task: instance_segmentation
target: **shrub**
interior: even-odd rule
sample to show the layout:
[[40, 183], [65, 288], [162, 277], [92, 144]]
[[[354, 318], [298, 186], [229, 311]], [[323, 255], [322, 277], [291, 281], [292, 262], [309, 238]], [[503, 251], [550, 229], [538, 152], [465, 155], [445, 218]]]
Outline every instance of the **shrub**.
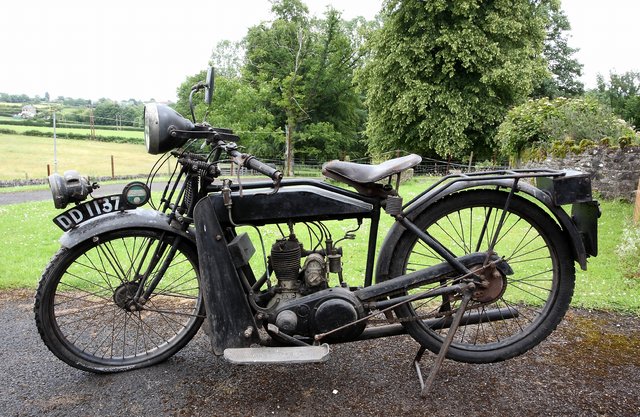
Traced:
[[[633, 138], [629, 140], [623, 140], [622, 146], [628, 145], [636, 141], [636, 134], [632, 127], [624, 121], [618, 118], [609, 110], [601, 105], [594, 97], [571, 99], [559, 98], [552, 100], [546, 98], [531, 100], [510, 110], [504, 121], [500, 126], [496, 138], [503, 153], [512, 157], [520, 157], [526, 148], [537, 147], [549, 147], [554, 154], [570, 151], [579, 151], [575, 146], [585, 140], [598, 144], [604, 138]], [[564, 141], [564, 145], [558, 145], [556, 141]], [[580, 145], [584, 150], [585, 146]]]

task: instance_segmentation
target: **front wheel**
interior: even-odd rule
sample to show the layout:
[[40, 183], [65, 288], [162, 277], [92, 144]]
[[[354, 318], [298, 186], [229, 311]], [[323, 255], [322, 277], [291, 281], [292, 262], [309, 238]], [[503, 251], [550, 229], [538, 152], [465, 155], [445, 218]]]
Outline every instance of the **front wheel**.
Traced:
[[[204, 307], [198, 280], [198, 260], [195, 245], [172, 233], [147, 229], [128, 229], [103, 233], [72, 248], [63, 248], [55, 255], [44, 272], [37, 291], [34, 310], [38, 330], [47, 347], [59, 358], [75, 368], [98, 373], [125, 371], [144, 367], [161, 362], [179, 351], [195, 334], [203, 321]], [[150, 285], [154, 287], [145, 301], [140, 302], [139, 297]]]
[[[573, 293], [575, 274], [573, 259], [566, 237], [552, 218], [537, 205], [517, 195], [513, 197], [506, 212], [507, 193], [494, 190], [472, 190], [451, 195], [430, 206], [414, 218], [414, 223], [442, 244], [457, 257], [472, 253], [485, 252], [494, 241], [494, 253], [511, 267], [513, 275], [496, 269], [487, 274], [486, 287], [476, 292], [468, 306], [446, 356], [453, 360], [475, 363], [497, 362], [519, 355], [537, 345], [555, 329], [567, 310]], [[447, 323], [461, 304], [460, 296], [448, 295], [419, 299], [397, 308], [396, 312], [411, 335], [420, 343], [437, 354], [448, 332]], [[443, 262], [442, 258], [410, 232], [404, 232], [395, 249], [390, 266], [391, 278]], [[459, 275], [443, 277], [437, 282], [408, 289], [407, 294], [415, 294], [458, 282]], [[481, 264], [471, 266], [470, 269], [481, 268]]]

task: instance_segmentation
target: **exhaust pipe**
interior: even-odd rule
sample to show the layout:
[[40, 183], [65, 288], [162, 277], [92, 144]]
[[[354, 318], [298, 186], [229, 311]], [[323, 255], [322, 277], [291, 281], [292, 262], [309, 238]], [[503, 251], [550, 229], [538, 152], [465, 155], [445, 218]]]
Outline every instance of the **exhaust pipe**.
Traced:
[[[460, 326], [511, 319], [519, 317], [519, 312], [513, 308], [498, 308], [482, 312], [474, 312], [463, 316], [460, 323]], [[360, 336], [355, 340], [367, 340], [406, 334], [406, 330], [401, 323], [366, 328]], [[434, 330], [449, 328], [453, 319], [450, 316], [445, 318], [440, 318], [424, 320], [425, 324]]]

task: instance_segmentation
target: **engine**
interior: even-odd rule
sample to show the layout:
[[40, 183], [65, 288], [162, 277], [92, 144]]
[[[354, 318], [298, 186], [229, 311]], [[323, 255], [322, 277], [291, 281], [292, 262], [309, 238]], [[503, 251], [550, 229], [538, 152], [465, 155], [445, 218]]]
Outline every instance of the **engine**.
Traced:
[[[267, 304], [268, 322], [275, 324], [283, 333], [308, 337], [333, 330], [351, 323], [364, 316], [364, 308], [360, 302], [342, 282], [341, 251], [329, 241], [326, 247], [318, 251], [305, 251], [295, 235], [291, 234], [288, 238], [278, 240], [271, 248], [271, 266], [277, 278], [277, 283], [271, 290], [273, 296]], [[367, 324], [363, 322], [343, 328], [327, 337], [329, 341], [343, 341], [355, 339], [364, 329]], [[329, 288], [328, 279], [329, 272], [337, 273], [342, 286]], [[304, 261], [301, 267], [303, 257]]]

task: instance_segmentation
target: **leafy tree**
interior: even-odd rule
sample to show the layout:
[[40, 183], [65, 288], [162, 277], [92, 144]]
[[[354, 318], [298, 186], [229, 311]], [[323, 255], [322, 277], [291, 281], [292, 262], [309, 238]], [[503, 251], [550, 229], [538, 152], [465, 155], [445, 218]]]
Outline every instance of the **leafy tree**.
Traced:
[[546, 63], [542, 56], [542, 52], [548, 15], [542, 6], [547, 1], [513, 0], [482, 1], [478, 0], [433, 0], [422, 2], [411, 0], [385, 0], [382, 13], [383, 27], [374, 33], [370, 42], [371, 56], [359, 77], [362, 86], [366, 92], [369, 115], [367, 130], [370, 140], [369, 149], [375, 153], [396, 149], [443, 156], [463, 157], [471, 151], [482, 157], [491, 153], [493, 134], [509, 108], [527, 97], [545, 73]]
[[[308, 111], [306, 123], [300, 129], [306, 139], [306, 144], [300, 147], [300, 155], [305, 158], [315, 155], [315, 159], [343, 158], [350, 154], [354, 156], [364, 154], [366, 148], [360, 133], [364, 129], [366, 118], [362, 101], [353, 84], [353, 73], [361, 58], [360, 51], [356, 46], [358, 41], [357, 36], [361, 26], [367, 23], [361, 18], [350, 22], [341, 21], [340, 15], [335, 9], [328, 9], [324, 18], [315, 21], [318, 35], [312, 47], [312, 54], [305, 80], [306, 104]], [[317, 142], [310, 148], [309, 136], [313, 132]], [[319, 132], [325, 132], [324, 136]]]
[[211, 64], [215, 69], [218, 74], [228, 77], [239, 77], [244, 63], [244, 50], [241, 42], [234, 42], [227, 40], [223, 40], [218, 43], [214, 49], [211, 56]]
[[136, 125], [140, 126], [140, 120], [142, 112], [142, 105], [136, 105], [122, 106], [118, 103], [109, 99], [101, 98], [96, 105], [94, 109], [95, 125], [122, 126], [132, 126]]
[[4, 93], [0, 93], [0, 102], [15, 103], [20, 103], [24, 104], [36, 102], [32, 99], [28, 96], [24, 94], [17, 95], [13, 95]]
[[598, 74], [597, 79], [597, 86], [596, 93], [598, 98], [604, 103], [612, 108], [614, 112], [637, 128], [640, 128], [640, 72], [633, 71], [629, 71], [622, 74], [610, 73], [608, 83], [602, 75]]
[[255, 88], [260, 84], [265, 85], [270, 107], [278, 122], [285, 126], [286, 137], [285, 144], [285, 168], [287, 176], [293, 174], [294, 145], [293, 140], [299, 122], [309, 117], [304, 105], [303, 73], [305, 73], [312, 35], [307, 7], [300, 0], [279, 0], [273, 2], [272, 11], [277, 17], [270, 25], [264, 23], [249, 29], [246, 39], [247, 55], [246, 77]]
[[547, 35], [544, 44], [543, 55], [548, 64], [549, 75], [541, 81], [532, 94], [533, 97], [547, 97], [552, 98], [561, 97], [575, 97], [584, 94], [584, 84], [578, 79], [582, 74], [582, 65], [573, 56], [579, 49], [569, 47], [567, 32], [571, 30], [569, 20], [560, 7], [560, 1], [552, 0], [547, 5], [549, 18], [546, 30]]
[[[362, 21], [344, 22], [337, 11], [330, 9], [326, 12], [324, 19], [314, 19], [309, 16], [307, 7], [299, 0], [275, 0], [272, 9], [276, 19], [250, 28], [245, 39], [246, 51], [246, 64], [244, 70], [244, 79], [263, 94], [265, 105], [273, 115], [276, 126], [285, 126], [285, 149], [287, 174], [291, 176], [294, 153], [301, 157], [338, 157], [352, 151], [356, 153], [365, 151], [357, 136], [364, 123], [361, 100], [353, 85], [353, 70], [358, 64], [360, 57], [353, 41]], [[316, 137], [320, 131], [328, 134], [322, 147], [316, 140], [310, 141], [311, 136]], [[342, 150], [338, 152], [335, 146], [326, 146], [329, 141], [337, 142]], [[311, 149], [311, 142], [321, 151]], [[336, 152], [331, 155], [330, 148]]]
[[[241, 144], [250, 148], [251, 152], [267, 158], [276, 158], [281, 156], [280, 148], [283, 142], [282, 132], [274, 131], [273, 117], [262, 104], [263, 100], [260, 93], [239, 78], [217, 74], [215, 80], [215, 92], [211, 106], [207, 107], [200, 95], [193, 98], [196, 121], [205, 120], [213, 126], [233, 129], [241, 138]], [[205, 79], [206, 71], [201, 72], [187, 78], [177, 90], [178, 100], [174, 108], [185, 117], [192, 118], [189, 106], [189, 96], [192, 86]]]
[[120, 111], [120, 107], [115, 101], [109, 100], [105, 98], [101, 98], [96, 105], [94, 109], [94, 118], [96, 125], [116, 125], [116, 120]]

